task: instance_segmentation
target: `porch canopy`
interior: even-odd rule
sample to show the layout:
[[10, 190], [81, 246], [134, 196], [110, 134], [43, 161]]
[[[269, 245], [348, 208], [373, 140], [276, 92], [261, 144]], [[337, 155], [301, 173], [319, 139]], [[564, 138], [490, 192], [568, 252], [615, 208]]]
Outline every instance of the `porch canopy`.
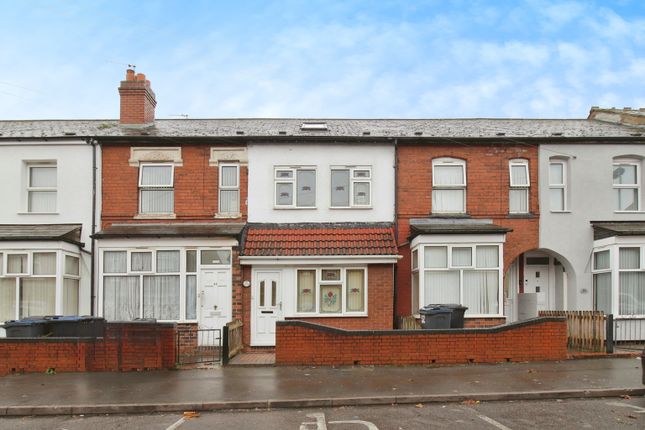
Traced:
[[394, 263], [399, 258], [392, 224], [386, 223], [333, 223], [309, 224], [249, 224], [243, 239], [242, 261], [248, 264], [274, 258], [283, 260], [287, 259], [308, 258], [338, 258], [345, 259], [349, 257], [356, 258], [387, 260], [382, 262]]
[[163, 223], [145, 224], [141, 223], [119, 224], [114, 224], [94, 234], [92, 237], [96, 239], [139, 238], [171, 238], [176, 237], [189, 238], [204, 238], [228, 236], [231, 237], [238, 237], [243, 229], [244, 223], [220, 223]]

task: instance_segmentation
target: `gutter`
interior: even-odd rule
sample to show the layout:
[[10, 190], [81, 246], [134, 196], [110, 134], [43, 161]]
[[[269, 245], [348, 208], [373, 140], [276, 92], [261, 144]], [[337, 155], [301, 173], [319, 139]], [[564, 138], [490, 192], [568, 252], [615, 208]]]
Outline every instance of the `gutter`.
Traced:
[[91, 300], [90, 303], [90, 313], [93, 317], [95, 314], [96, 290], [96, 284], [95, 280], [96, 276], [95, 251], [96, 241], [94, 237], [96, 232], [97, 206], [97, 149], [98, 141], [95, 139], [88, 139], [88, 144], [92, 145], [92, 220], [90, 240], [91, 240], [91, 252], [90, 279]]

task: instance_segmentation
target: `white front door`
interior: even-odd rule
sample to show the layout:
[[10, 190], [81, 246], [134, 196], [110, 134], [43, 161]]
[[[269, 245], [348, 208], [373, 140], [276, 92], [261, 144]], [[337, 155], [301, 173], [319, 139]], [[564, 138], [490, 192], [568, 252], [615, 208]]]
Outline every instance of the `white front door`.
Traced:
[[282, 306], [280, 276], [280, 272], [276, 271], [259, 271], [255, 273], [252, 295], [252, 307], [253, 311], [252, 332], [252, 345], [257, 346], [271, 346], [275, 345], [275, 331], [276, 321], [282, 320]]
[[231, 273], [230, 269], [211, 269], [201, 268], [200, 273], [200, 313], [199, 324], [200, 328], [209, 329], [222, 329], [222, 327], [232, 320], [232, 300]]
[[526, 279], [524, 291], [526, 293], [537, 293], [537, 307], [538, 311], [543, 310], [549, 310], [550, 306], [549, 302], [550, 290], [551, 286], [549, 280], [549, 266], [535, 265], [525, 265], [525, 279]]

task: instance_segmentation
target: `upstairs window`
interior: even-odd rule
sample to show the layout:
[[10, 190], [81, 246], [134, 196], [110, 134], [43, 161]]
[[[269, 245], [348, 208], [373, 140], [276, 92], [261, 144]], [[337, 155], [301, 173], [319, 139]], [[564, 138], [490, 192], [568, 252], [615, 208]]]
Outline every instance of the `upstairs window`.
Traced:
[[509, 162], [510, 185], [509, 192], [509, 213], [528, 213], [529, 209], [529, 186], [530, 188], [528, 162], [529, 161], [521, 159], [516, 159]]
[[333, 167], [331, 171], [331, 206], [340, 208], [349, 207], [370, 207], [371, 203], [371, 167]]
[[28, 164], [27, 168], [28, 172], [27, 201], [27, 211], [31, 213], [51, 213], [56, 212], [57, 204], [57, 165], [52, 163], [42, 164]]
[[567, 201], [567, 167], [566, 160], [555, 159], [551, 159], [549, 165], [549, 198], [551, 211], [558, 212], [567, 211], [568, 202]]
[[218, 213], [224, 215], [239, 215], [240, 209], [240, 179], [239, 164], [219, 164], [219, 180]]
[[613, 185], [616, 201], [616, 211], [640, 211], [640, 162], [637, 160], [619, 160], [615, 159], [613, 165]]
[[275, 206], [279, 208], [315, 208], [316, 184], [316, 170], [312, 167], [280, 167], [275, 169]]
[[174, 166], [171, 164], [141, 164], [139, 174], [140, 208], [140, 214], [172, 214], [174, 210], [174, 183], [173, 179], [174, 173]]
[[432, 213], [465, 213], [466, 189], [466, 166], [465, 161], [451, 158], [439, 158], [432, 161]]

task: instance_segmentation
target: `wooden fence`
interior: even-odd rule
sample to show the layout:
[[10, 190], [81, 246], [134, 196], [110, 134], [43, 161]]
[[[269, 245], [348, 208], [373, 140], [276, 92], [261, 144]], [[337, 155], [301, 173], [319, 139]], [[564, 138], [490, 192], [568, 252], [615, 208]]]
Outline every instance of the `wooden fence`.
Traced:
[[243, 325], [242, 321], [238, 320], [234, 320], [234, 321], [227, 323], [224, 329], [225, 334], [224, 336], [225, 346], [224, 355], [224, 362], [227, 363], [229, 359], [233, 358], [236, 354], [242, 350], [243, 346], [242, 335]]
[[417, 319], [413, 316], [412, 315], [408, 316], [400, 316], [398, 319], [398, 329], [405, 330], [410, 330], [421, 329], [421, 326]]
[[569, 348], [584, 351], [604, 351], [606, 339], [606, 316], [603, 312], [597, 311], [540, 311], [538, 316], [554, 316], [567, 318], [568, 340], [568, 344]]

